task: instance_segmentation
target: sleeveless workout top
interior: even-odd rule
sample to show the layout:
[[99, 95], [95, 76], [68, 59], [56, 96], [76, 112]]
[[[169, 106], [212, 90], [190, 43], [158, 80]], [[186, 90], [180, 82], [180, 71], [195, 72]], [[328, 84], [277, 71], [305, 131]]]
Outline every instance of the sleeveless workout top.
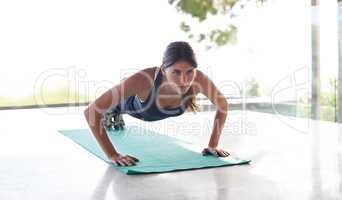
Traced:
[[121, 113], [126, 113], [136, 118], [146, 121], [155, 121], [165, 119], [165, 118], [178, 116], [184, 113], [186, 109], [184, 105], [174, 108], [161, 108], [156, 105], [156, 97], [159, 92], [159, 87], [162, 81], [162, 74], [160, 68], [161, 67], [157, 67], [155, 74], [154, 83], [152, 88], [146, 100], [143, 103], [140, 98], [136, 95], [128, 97], [126, 100], [121, 101], [119, 105], [113, 108]]

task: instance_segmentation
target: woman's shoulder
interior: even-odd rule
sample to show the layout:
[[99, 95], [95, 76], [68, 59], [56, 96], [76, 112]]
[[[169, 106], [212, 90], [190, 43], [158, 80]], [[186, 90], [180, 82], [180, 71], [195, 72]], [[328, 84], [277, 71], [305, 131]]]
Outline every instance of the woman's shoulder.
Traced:
[[201, 92], [201, 88], [203, 87], [204, 77], [206, 77], [206, 76], [200, 69], [196, 69], [196, 75], [194, 79], [193, 90], [194, 88], [194, 93], [197, 94]]
[[151, 67], [145, 68], [141, 70], [140, 71], [141, 74], [145, 77], [146, 81], [147, 81], [152, 84], [153, 84], [156, 74], [157, 76], [158, 68], [160, 67], [155, 66], [153, 67]]
[[152, 79], [154, 77], [155, 73], [158, 69], [160, 67], [155, 66], [153, 67], [151, 67], [143, 68], [141, 71], [148, 73], [149, 76], [152, 76]]
[[159, 67], [155, 66], [156, 67], [149, 67], [141, 69], [137, 74], [139, 74], [140, 78], [138, 80], [137, 78], [136, 84], [138, 85], [139, 89], [139, 90], [137, 93], [137, 94], [144, 102], [147, 97], [150, 91], [154, 84], [154, 80], [157, 73]]
[[125, 80], [129, 78], [133, 79], [137, 82], [141, 84], [144, 84], [150, 82], [154, 80], [155, 74], [158, 69], [158, 67], [149, 67], [138, 70], [129, 77], [126, 77], [121, 80]]

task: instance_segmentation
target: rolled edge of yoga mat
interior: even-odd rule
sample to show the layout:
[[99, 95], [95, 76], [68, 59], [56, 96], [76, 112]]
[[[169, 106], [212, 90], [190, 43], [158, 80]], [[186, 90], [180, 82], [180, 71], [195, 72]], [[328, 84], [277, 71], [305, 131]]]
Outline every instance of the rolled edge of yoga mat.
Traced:
[[[250, 164], [251, 160], [242, 160], [244, 161], [240, 161], [242, 162], [226, 165], [207, 166], [201, 167], [192, 168], [176, 169], [171, 170], [155, 171], [151, 172], [135, 170], [136, 169], [129, 169], [122, 171], [128, 175], [136, 175], [151, 174], [160, 173], [177, 172], [186, 171], [195, 170], [199, 170], [213, 168], [225, 167], [229, 166], [242, 165]], [[113, 166], [116, 168], [117, 168], [117, 166]]]

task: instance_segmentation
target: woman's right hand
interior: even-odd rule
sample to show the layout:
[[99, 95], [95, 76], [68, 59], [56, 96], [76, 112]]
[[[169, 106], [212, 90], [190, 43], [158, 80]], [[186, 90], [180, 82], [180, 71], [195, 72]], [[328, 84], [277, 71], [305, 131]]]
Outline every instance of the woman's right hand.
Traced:
[[135, 163], [140, 161], [136, 158], [132, 156], [128, 155], [126, 155], [124, 156], [119, 153], [117, 155], [109, 157], [109, 160], [116, 164], [118, 166], [130, 166], [135, 165], [137, 164]]

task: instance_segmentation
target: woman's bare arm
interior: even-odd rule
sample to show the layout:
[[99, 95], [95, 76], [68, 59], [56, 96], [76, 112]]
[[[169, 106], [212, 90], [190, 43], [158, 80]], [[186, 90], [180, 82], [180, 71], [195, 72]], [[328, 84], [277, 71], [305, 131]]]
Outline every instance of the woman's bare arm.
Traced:
[[[150, 83], [153, 79], [151, 81], [151, 74], [153, 74], [153, 68], [147, 68], [138, 72], [127, 78], [119, 84], [113, 87], [104, 93], [93, 102], [84, 110], [84, 114], [90, 128], [97, 141], [108, 158], [111, 159], [118, 157], [120, 155], [111, 142], [107, 134], [105, 129], [101, 123], [102, 114], [114, 106], [118, 105], [121, 101], [126, 99], [130, 96], [137, 94], [146, 88]], [[121, 161], [124, 163], [127, 162], [132, 162], [132, 159], [131, 159]]]
[[217, 148], [222, 130], [224, 126], [225, 120], [226, 120], [229, 107], [229, 105], [225, 97], [224, 96], [208, 76], [207, 76], [199, 70], [197, 71], [196, 80], [199, 87], [199, 91], [209, 98], [210, 101], [217, 107], [217, 111], [215, 117], [214, 124], [211, 136], [208, 144], [208, 148], [205, 148], [203, 152], [204, 155], [208, 154], [213, 154], [217, 156], [222, 156], [224, 157], [229, 155], [229, 153], [223, 150], [217, 149]]

